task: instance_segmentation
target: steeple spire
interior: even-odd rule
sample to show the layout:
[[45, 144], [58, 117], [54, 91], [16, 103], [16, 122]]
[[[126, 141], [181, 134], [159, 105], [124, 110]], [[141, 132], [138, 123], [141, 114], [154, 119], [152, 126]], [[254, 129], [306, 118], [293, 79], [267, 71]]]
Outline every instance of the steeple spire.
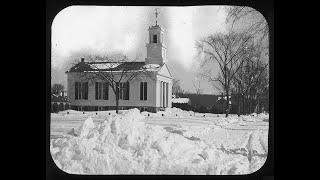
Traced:
[[156, 8], [155, 10], [156, 22], [156, 26], [157, 24], [157, 18], [160, 13], [159, 11], [158, 13], [158, 8]]

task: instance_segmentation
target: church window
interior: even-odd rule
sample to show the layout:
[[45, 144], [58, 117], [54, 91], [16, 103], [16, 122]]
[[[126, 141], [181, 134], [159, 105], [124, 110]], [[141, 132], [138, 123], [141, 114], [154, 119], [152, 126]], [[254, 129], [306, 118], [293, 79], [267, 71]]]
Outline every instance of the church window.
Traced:
[[147, 100], [147, 82], [141, 82], [140, 85], [140, 100]]
[[88, 82], [75, 82], [75, 99], [86, 99], [87, 101], [88, 97]]
[[118, 90], [117, 88], [118, 92], [119, 90], [118, 96], [120, 100], [129, 100], [129, 88], [130, 90], [129, 86], [129, 82], [125, 82], [123, 83], [117, 83]]
[[153, 43], [157, 43], [157, 35], [153, 35]]
[[95, 85], [95, 99], [98, 100], [102, 100], [100, 99], [107, 100], [108, 100], [108, 92], [109, 88], [108, 83], [96, 82]]

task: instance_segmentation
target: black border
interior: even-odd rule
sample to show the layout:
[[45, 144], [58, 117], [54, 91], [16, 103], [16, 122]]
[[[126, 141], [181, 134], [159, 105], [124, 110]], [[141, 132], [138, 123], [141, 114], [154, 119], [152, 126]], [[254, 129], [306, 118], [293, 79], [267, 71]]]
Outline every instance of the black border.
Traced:
[[[274, 99], [274, 32], [274, 7], [273, 0], [271, 1], [233, 0], [221, 0], [212, 1], [214, 0], [188, 1], [175, 0], [167, 1], [144, 1], [146, 0], [127, 1], [121, 0], [117, 1], [113, 0], [109, 1], [85, 0], [61, 1], [63, 0], [46, 0], [46, 77], [46, 104], [45, 108], [46, 112], [46, 136], [46, 179], [84, 179], [88, 178], [93, 179], [118, 178], [126, 177], [127, 176], [111, 175], [69, 175], [58, 168], [54, 163], [51, 157], [49, 148], [50, 146], [50, 102], [51, 98], [50, 94], [51, 80], [51, 24], [56, 14], [63, 9], [72, 5], [111, 5], [116, 6], [120, 5], [133, 6], [182, 6], [205, 5], [236, 5], [249, 6], [258, 10], [263, 14], [268, 22], [269, 26], [270, 50], [269, 48], [270, 68], [270, 83], [269, 108], [270, 110], [268, 148], [269, 146], [269, 152], [267, 160], [263, 167], [256, 172], [248, 175], [240, 175], [208, 176], [193, 175], [189, 176], [181, 176], [181, 178], [206, 178], [229, 179], [265, 179], [265, 177], [274, 177]], [[128, 175], [129, 178], [141, 178], [145, 177], [150, 178], [168, 178], [169, 176], [163, 175], [152, 176], [150, 175]], [[174, 178], [179, 176], [170, 176]]]

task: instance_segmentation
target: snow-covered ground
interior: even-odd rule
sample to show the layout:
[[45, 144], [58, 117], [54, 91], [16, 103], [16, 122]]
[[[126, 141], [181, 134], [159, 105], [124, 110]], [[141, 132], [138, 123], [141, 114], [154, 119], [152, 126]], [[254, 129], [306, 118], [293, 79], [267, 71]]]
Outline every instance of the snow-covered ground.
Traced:
[[175, 108], [169, 108], [157, 113], [141, 112], [137, 109], [123, 110], [117, 115], [115, 111], [81, 112], [70, 110], [51, 114], [51, 137], [50, 150], [54, 161], [59, 168], [68, 173], [75, 174], [213, 174], [249, 174], [261, 168], [266, 160], [268, 151], [268, 124], [269, 114], [253, 114], [249, 116], [230, 115], [227, 119], [224, 115], [196, 113], [189, 111], [185, 111]]

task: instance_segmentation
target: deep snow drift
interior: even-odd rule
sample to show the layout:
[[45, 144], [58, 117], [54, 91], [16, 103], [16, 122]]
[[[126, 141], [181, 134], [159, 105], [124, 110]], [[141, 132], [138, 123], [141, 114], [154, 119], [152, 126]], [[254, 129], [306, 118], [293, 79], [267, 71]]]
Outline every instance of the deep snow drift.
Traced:
[[[182, 125], [179, 127], [165, 127], [157, 125], [151, 125], [144, 122], [145, 114], [136, 109], [132, 109], [117, 115], [113, 114], [105, 116], [106, 121], [95, 123], [91, 117], [87, 118], [78, 129], [71, 130], [68, 134], [61, 138], [51, 139], [50, 148], [53, 160], [59, 168], [68, 173], [75, 174], [213, 174], [248, 174], [254, 172], [260, 168], [266, 160], [268, 151], [268, 131], [261, 129], [243, 130], [239, 129], [233, 130], [227, 129], [228, 125], [239, 125], [239, 127], [247, 122], [259, 122], [265, 120], [268, 115], [243, 116], [239, 118], [235, 115], [227, 118], [220, 117], [213, 124], [202, 126], [190, 126]], [[166, 109], [166, 116], [173, 115], [178, 113], [182, 116], [189, 116], [190, 112], [183, 112], [181, 109]]]

